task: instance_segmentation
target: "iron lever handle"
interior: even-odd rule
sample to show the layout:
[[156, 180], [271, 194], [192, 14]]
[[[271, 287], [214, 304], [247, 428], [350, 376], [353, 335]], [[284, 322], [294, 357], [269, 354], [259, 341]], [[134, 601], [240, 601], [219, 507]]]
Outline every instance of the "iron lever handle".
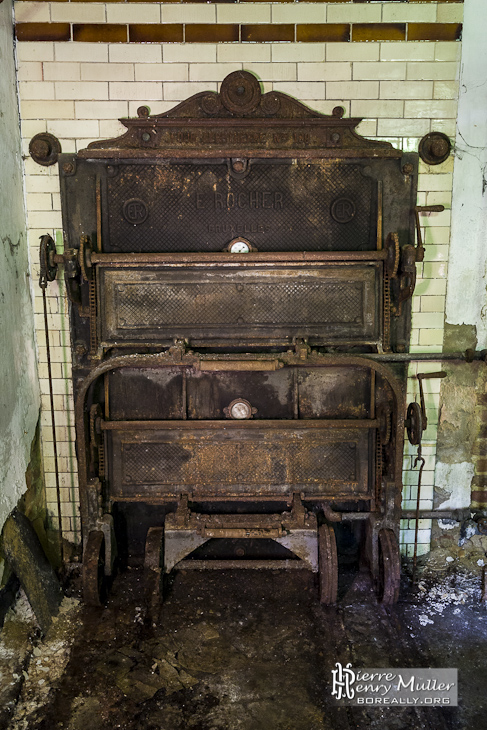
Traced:
[[421, 231], [419, 216], [421, 213], [434, 212], [440, 212], [444, 211], [444, 205], [431, 205], [429, 206], [417, 206], [414, 208], [415, 220], [417, 236], [416, 257], [416, 261], [420, 262], [424, 260], [424, 248]]
[[423, 379], [433, 379], [437, 378], [444, 379], [448, 374], [444, 371], [436, 371], [438, 372], [426, 373], [418, 373], [416, 377], [417, 377], [419, 383], [420, 397], [421, 409], [423, 425], [423, 430], [427, 429], [427, 419], [425, 403], [423, 385]]

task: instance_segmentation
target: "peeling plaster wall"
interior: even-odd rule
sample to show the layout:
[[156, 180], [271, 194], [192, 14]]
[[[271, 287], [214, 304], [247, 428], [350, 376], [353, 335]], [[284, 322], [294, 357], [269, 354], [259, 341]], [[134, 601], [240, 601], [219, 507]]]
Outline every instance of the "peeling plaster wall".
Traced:
[[[477, 21], [485, 15], [485, 0], [469, 0], [465, 4], [453, 186], [451, 239], [446, 301], [444, 351], [487, 348], [487, 307], [486, 284], [487, 247], [487, 49], [484, 24]], [[449, 365], [444, 367], [448, 374], [441, 387], [434, 497], [434, 506], [440, 509], [471, 508], [473, 512], [487, 508], [487, 469], [485, 435], [487, 367], [484, 363]], [[480, 538], [475, 522], [467, 526], [469, 534], [457, 541], [462, 527], [456, 523], [455, 535], [442, 535], [441, 530], [452, 530], [455, 524], [439, 523], [433, 532], [433, 545], [446, 547], [451, 553], [464, 543], [465, 548], [486, 549], [478, 543]]]
[[1, 218], [0, 239], [0, 531], [6, 518], [26, 489], [25, 471], [29, 462], [31, 445], [39, 415], [40, 405], [34, 337], [34, 326], [29, 271], [25, 218], [19, 122], [12, 30], [12, 3], [7, 0], [0, 4], [0, 201]]
[[487, 348], [487, 300], [486, 296], [487, 232], [487, 46], [485, 42], [485, 22], [479, 22], [480, 17], [485, 20], [485, 0], [468, 0], [464, 7], [464, 18], [462, 51], [453, 188], [452, 225], [449, 272], [446, 305], [446, 322], [452, 325], [474, 325], [477, 330], [478, 347]]

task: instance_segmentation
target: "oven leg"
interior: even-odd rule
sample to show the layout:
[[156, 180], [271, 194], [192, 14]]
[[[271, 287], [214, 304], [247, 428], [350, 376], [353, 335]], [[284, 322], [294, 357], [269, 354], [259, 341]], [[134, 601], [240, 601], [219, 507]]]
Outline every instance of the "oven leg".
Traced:
[[395, 534], [393, 530], [384, 528], [379, 531], [378, 540], [379, 579], [378, 584], [378, 592], [379, 600], [385, 605], [391, 605], [397, 602], [399, 597], [400, 581], [400, 555], [398, 542]]
[[322, 524], [318, 530], [319, 573], [320, 603], [327, 605], [335, 604], [337, 600], [338, 578], [338, 566], [337, 551], [335, 533], [333, 527], [327, 524]]
[[84, 602], [89, 606], [102, 606], [105, 600], [106, 596], [105, 557], [105, 537], [103, 531], [99, 530], [94, 530], [89, 533], [84, 552], [82, 578]]
[[149, 620], [154, 627], [157, 624], [158, 612], [163, 599], [162, 573], [163, 559], [164, 535], [164, 527], [151, 527], [148, 531], [145, 545], [144, 568], [144, 579], [146, 587], [146, 597]]

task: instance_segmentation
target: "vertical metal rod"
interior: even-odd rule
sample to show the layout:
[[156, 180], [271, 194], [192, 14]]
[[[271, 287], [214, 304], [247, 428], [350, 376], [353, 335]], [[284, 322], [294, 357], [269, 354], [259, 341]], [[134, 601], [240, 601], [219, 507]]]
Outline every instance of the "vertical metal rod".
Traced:
[[97, 176], [96, 181], [96, 241], [96, 248], [97, 252], [102, 252], [101, 229], [101, 222], [102, 224], [101, 215], [101, 181], [99, 176]]
[[415, 525], [415, 529], [414, 552], [413, 557], [412, 580], [412, 584], [414, 585], [416, 575], [417, 555], [418, 537], [420, 514], [420, 506], [421, 484], [422, 474], [425, 464], [425, 460], [422, 456], [421, 443], [419, 443], [417, 456], [414, 465], [415, 469], [419, 461], [421, 464], [418, 476], [418, 482], [416, 506]]
[[381, 250], [383, 246], [383, 201], [382, 182], [380, 179], [378, 182], [378, 197], [377, 220], [377, 250]]
[[375, 395], [376, 377], [376, 372], [371, 370], [370, 376], [371, 380], [370, 385], [370, 411], [369, 418], [375, 419]]
[[89, 282], [89, 322], [90, 344], [90, 354], [92, 357], [96, 355], [98, 344], [98, 334], [97, 311], [97, 300], [96, 291], [95, 272], [93, 272], [92, 278]]
[[61, 560], [64, 566], [64, 547], [62, 526], [61, 501], [59, 475], [57, 445], [54, 403], [53, 393], [52, 374], [49, 338], [49, 331], [47, 307], [46, 286], [41, 286], [43, 300], [44, 320], [46, 343], [46, 350], [48, 373], [50, 402], [52, 426], [53, 446], [55, 473], [56, 492], [57, 496], [58, 520], [58, 525], [60, 537]]
[[182, 419], [187, 421], [187, 374], [186, 369], [183, 369], [182, 374]]
[[105, 420], [109, 420], [110, 416], [109, 393], [109, 373], [105, 373], [104, 380], [105, 403], [104, 413], [105, 415]]
[[297, 368], [293, 368], [293, 413], [294, 419], [299, 419], [299, 394], [298, 373]]

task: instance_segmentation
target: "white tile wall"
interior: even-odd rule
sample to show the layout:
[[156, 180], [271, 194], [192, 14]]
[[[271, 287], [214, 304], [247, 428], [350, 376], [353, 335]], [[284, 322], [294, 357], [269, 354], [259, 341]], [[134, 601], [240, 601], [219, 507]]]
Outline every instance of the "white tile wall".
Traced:
[[[35, 132], [47, 130], [62, 139], [63, 151], [79, 149], [91, 139], [110, 137], [123, 131], [118, 118], [135, 114], [138, 106], [149, 101], [153, 114], [165, 111], [187, 96], [206, 89], [214, 90], [227, 73], [242, 68], [253, 71], [264, 81], [266, 90], [273, 88], [296, 96], [317, 109], [330, 113], [334, 105], [344, 105], [347, 114], [365, 117], [359, 128], [363, 135], [393, 140], [406, 150], [417, 149], [418, 139], [434, 128], [454, 133], [460, 43], [450, 42], [321, 43], [135, 44], [23, 42], [17, 45], [24, 149]], [[389, 22], [459, 22], [459, 4], [406, 3], [273, 5], [269, 3], [226, 5], [127, 3], [15, 3], [17, 21], [98, 22], [180, 22]], [[49, 317], [52, 330], [52, 351], [57, 432], [61, 469], [63, 523], [71, 540], [79, 540], [79, 524], [69, 340], [66, 301], [62, 280], [48, 286]], [[412, 350], [441, 352], [449, 240], [449, 211], [421, 217], [426, 251], [424, 264], [418, 264], [418, 281], [413, 302]], [[56, 168], [41, 168], [27, 157], [25, 163], [29, 235], [33, 273], [37, 275], [38, 237], [45, 233], [57, 234], [57, 245], [62, 248], [59, 184]], [[37, 296], [35, 304], [43, 410], [41, 420], [48, 503], [50, 512], [57, 515], [41, 298]], [[422, 451], [428, 463], [423, 473], [421, 508], [432, 507], [439, 381], [425, 381], [428, 411], [431, 416]], [[441, 203], [451, 207], [452, 158], [438, 167], [421, 166], [418, 201], [422, 204]], [[415, 448], [405, 445], [404, 507], [415, 508], [417, 473], [413, 468]], [[408, 400], [418, 398], [416, 370], [439, 370], [438, 362], [410, 366]], [[427, 551], [429, 541], [429, 522], [420, 525], [420, 553]], [[402, 541], [409, 544], [414, 537], [414, 523], [403, 524]]]

